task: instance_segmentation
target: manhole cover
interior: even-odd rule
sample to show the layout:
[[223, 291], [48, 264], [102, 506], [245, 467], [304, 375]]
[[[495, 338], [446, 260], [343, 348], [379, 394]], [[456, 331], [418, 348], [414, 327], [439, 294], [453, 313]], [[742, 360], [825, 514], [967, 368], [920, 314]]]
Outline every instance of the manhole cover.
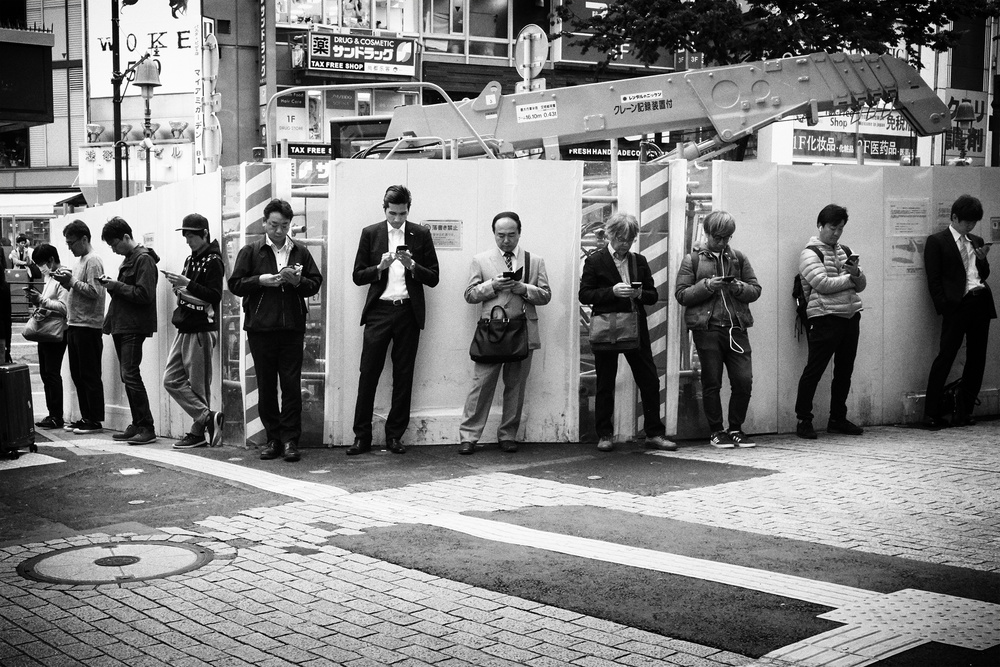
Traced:
[[194, 570], [212, 561], [214, 554], [211, 550], [201, 547], [162, 541], [142, 541], [138, 542], [120, 542], [81, 546], [54, 551], [30, 558], [17, 566], [18, 573], [26, 578], [41, 582], [72, 585], [89, 585], [118, 584], [166, 577]]

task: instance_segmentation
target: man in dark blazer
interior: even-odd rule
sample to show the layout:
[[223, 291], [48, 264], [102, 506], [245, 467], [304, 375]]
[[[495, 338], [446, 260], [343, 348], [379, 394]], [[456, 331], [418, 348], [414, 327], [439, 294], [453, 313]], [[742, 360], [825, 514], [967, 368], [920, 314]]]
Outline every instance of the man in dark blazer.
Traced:
[[641, 254], [629, 252], [639, 232], [639, 223], [633, 215], [620, 213], [611, 217], [605, 227], [609, 242], [607, 248], [593, 252], [585, 259], [579, 292], [580, 303], [592, 305], [592, 315], [615, 312], [628, 313], [634, 309], [638, 315], [638, 348], [625, 351], [602, 347], [592, 342], [596, 374], [595, 425], [599, 439], [598, 449], [605, 452], [614, 450], [614, 426], [613, 422], [614, 396], [619, 354], [623, 354], [631, 369], [640, 394], [644, 415], [645, 447], [673, 451], [677, 445], [664, 437], [665, 427], [660, 415], [660, 393], [659, 378], [652, 354], [644, 306], [655, 304], [658, 296], [647, 260]]
[[951, 210], [951, 224], [947, 229], [929, 236], [926, 242], [924, 258], [928, 288], [937, 312], [943, 317], [939, 352], [931, 366], [925, 397], [925, 427], [932, 429], [948, 426], [941, 412], [941, 401], [944, 385], [964, 337], [966, 344], [966, 358], [963, 370], [953, 426], [962, 426], [974, 423], [971, 413], [982, 383], [985, 366], [990, 320], [997, 317], [992, 293], [985, 281], [991, 272], [987, 256], [989, 248], [981, 237], [970, 233], [983, 216], [982, 203], [971, 195], [962, 195], [954, 203]]
[[374, 398], [390, 342], [392, 343], [393, 387], [391, 405], [385, 426], [386, 443], [391, 453], [404, 454], [406, 449], [401, 439], [409, 423], [412, 382], [420, 332], [425, 324], [425, 306], [423, 286], [435, 287], [439, 280], [439, 265], [430, 231], [421, 225], [406, 222], [412, 199], [409, 190], [400, 184], [387, 188], [382, 202], [386, 220], [363, 228], [354, 265], [353, 280], [357, 286], [370, 285], [360, 321], [365, 326], [360, 367], [360, 375], [354, 422], [355, 441], [346, 454], [355, 455], [371, 451]]

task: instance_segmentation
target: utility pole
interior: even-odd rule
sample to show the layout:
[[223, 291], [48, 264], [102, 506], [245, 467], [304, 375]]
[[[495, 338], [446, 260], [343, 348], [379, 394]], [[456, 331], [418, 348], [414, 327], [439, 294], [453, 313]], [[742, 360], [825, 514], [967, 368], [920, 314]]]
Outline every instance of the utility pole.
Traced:
[[113, 125], [115, 184], [115, 201], [122, 199], [122, 156], [121, 151], [122, 147], [121, 128], [121, 84], [123, 77], [120, 72], [119, 15], [119, 9], [118, 0], [110, 0], [111, 4], [112, 38], [112, 55], [113, 113]]

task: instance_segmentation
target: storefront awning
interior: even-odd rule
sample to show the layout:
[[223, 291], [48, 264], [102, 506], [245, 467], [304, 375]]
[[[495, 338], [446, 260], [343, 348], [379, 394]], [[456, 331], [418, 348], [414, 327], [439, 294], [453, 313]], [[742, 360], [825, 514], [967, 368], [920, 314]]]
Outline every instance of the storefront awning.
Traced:
[[[59, 192], [0, 193], [0, 217], [19, 216], [30, 216], [34, 215], [49, 216], [56, 214], [62, 214], [61, 205], [65, 203], [72, 203], [71, 199], [80, 194], [79, 191], [63, 191]], [[56, 205], [60, 205], [60, 210], [56, 211]]]

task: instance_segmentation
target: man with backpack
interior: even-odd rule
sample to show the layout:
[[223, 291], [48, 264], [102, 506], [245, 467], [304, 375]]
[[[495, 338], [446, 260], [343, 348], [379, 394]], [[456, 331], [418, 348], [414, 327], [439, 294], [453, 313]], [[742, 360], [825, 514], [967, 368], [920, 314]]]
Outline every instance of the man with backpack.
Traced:
[[[677, 275], [675, 297], [685, 308], [685, 324], [690, 331], [700, 359], [704, 411], [711, 430], [710, 444], [716, 448], [755, 447], [755, 442], [742, 429], [751, 397], [752, 383], [752, 367], [751, 350], [747, 330], [754, 323], [748, 304], [757, 300], [762, 291], [746, 255], [728, 246], [736, 228], [735, 218], [724, 211], [714, 211], [702, 221], [706, 240], [683, 259]], [[723, 413], [720, 394], [723, 366], [727, 369], [732, 391], [728, 412], [729, 428], [724, 430]]]
[[863, 429], [847, 419], [846, 401], [850, 391], [851, 380], [859, 340], [861, 300], [858, 294], [866, 288], [866, 278], [858, 263], [858, 256], [851, 254], [850, 249], [838, 242], [848, 221], [847, 208], [830, 203], [820, 211], [817, 220], [818, 233], [800, 253], [799, 274], [806, 301], [808, 351], [808, 360], [799, 381], [795, 409], [798, 421], [796, 432], [800, 438], [817, 439], [813, 424], [812, 399], [831, 358], [835, 361], [827, 432], [861, 436]]

